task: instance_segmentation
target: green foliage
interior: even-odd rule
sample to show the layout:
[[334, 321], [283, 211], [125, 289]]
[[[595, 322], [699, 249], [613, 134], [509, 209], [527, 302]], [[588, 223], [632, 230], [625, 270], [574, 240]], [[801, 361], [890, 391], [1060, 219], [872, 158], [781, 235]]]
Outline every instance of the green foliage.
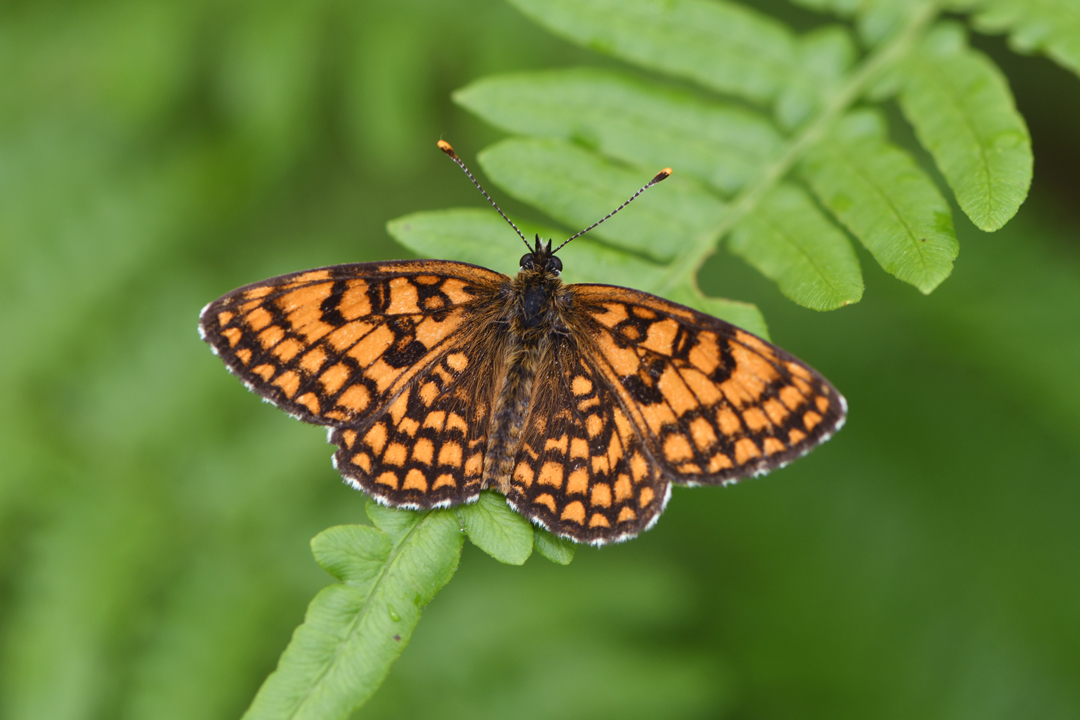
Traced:
[[646, 0], [588, 0], [584, 2], [569, 0], [511, 0], [522, 12], [556, 33], [590, 49], [674, 76], [692, 80], [713, 90], [758, 101], [772, 100], [792, 81], [798, 66], [792, 33], [771, 18], [733, 3], [720, 3], [698, 0], [657, 3]]
[[337, 526], [324, 531], [312, 540], [312, 550], [318, 563], [341, 583], [324, 588], [311, 602], [303, 624], [297, 628], [274, 673], [268, 677], [244, 717], [253, 720], [276, 718], [333, 720], [346, 717], [373, 694], [409, 640], [420, 618], [420, 611], [450, 579], [457, 569], [463, 537], [453, 512], [444, 510], [415, 513], [383, 508], [369, 500], [367, 512], [375, 526]]
[[[1066, 0], [798, 0], [826, 25], [804, 35], [792, 30], [810, 16], [770, 2], [771, 17], [746, 2], [518, 3], [568, 45], [498, 2], [303, 3], [55, 2], [7, 6], [0, 22], [0, 298], [0, 717], [23, 720], [238, 718], [288, 645], [251, 714], [347, 713], [387, 677], [364, 717], [917, 717], [922, 715], [1075, 718], [1080, 628], [1075, 578], [1080, 426], [1077, 230], [1068, 204], [1076, 119], [1062, 109], [1077, 90], [1026, 66], [1009, 70], [1040, 148], [1040, 187], [1001, 232], [980, 238], [964, 217], [999, 226], [1026, 194], [1029, 145], [1000, 72], [938, 10], [969, 12], [971, 25], [1078, 72], [1078, 14]], [[423, 257], [459, 257], [510, 273], [523, 250], [491, 209], [413, 212], [482, 202], [430, 143], [441, 134], [548, 217], [521, 227], [557, 239], [600, 217], [667, 164], [677, 173], [616, 220], [565, 248], [568, 282], [606, 281], [660, 293], [765, 334], [758, 306], [706, 296], [698, 288], [755, 302], [766, 311], [778, 340], [825, 371], [852, 401], [853, 423], [825, 448], [769, 479], [728, 489], [678, 491], [656, 530], [616, 548], [577, 548], [522, 523], [495, 502], [469, 529], [503, 559], [526, 555], [525, 529], [545, 561], [509, 568], [466, 546], [454, 583], [425, 609], [421, 632], [411, 633], [419, 607], [448, 578], [464, 538], [457, 510], [418, 516], [386, 511], [374, 528], [358, 526], [365, 502], [331, 471], [322, 432], [298, 425], [244, 392], [193, 335], [199, 306], [237, 285], [305, 267], [401, 256], [382, 229], [389, 216], [394, 235]], [[806, 267], [788, 292], [824, 306], [857, 293], [834, 239], [846, 231], [871, 253], [858, 252], [868, 291], [857, 310], [827, 316], [804, 312], [724, 252], [791, 189], [830, 243], [780, 242], [755, 263], [782, 270], [817, 252], [841, 270]], [[477, 154], [475, 149], [500, 139], [448, 103], [456, 101], [514, 139]], [[643, 243], [637, 223], [664, 221], [676, 199], [688, 211]], [[402, 620], [364, 610], [359, 597], [390, 604]], [[412, 522], [429, 529], [428, 542], [396, 541]], [[328, 525], [312, 545], [337, 582], [331, 586], [304, 544]], [[527, 151], [547, 142], [563, 168]], [[944, 203], [957, 197], [962, 211], [954, 226]], [[972, 40], [1003, 64], [997, 45]], [[904, 116], [923, 146], [905, 141]], [[966, 253], [951, 273], [959, 233]], [[583, 195], [560, 195], [559, 176]], [[413, 645], [385, 675], [407, 638]]]
[[955, 0], [950, 4], [955, 9], [973, 13], [972, 22], [978, 30], [989, 33], [1008, 32], [1011, 45], [1014, 50], [1025, 53], [1041, 52], [1075, 74], [1080, 75], [1080, 10], [1072, 0]]
[[776, 187], [735, 229], [730, 242], [730, 251], [741, 256], [766, 276], [776, 281], [783, 294], [806, 307], [818, 310], [830, 310], [861, 300], [863, 287], [860, 269], [852, 247], [842, 233], [830, 224], [801, 189], [788, 184], [783, 184]]
[[464, 536], [500, 563], [522, 565], [535, 549], [556, 564], [568, 565], [574, 556], [573, 544], [540, 530], [536, 532], [526, 519], [509, 508], [502, 495], [485, 490], [477, 502], [449, 510], [413, 512], [384, 507], [368, 500], [366, 510], [375, 527], [354, 525], [333, 527], [313, 538], [311, 545], [317, 563], [341, 583], [325, 588], [311, 601], [303, 624], [297, 628], [275, 671], [267, 678], [244, 717], [253, 720], [276, 718], [344, 718], [371, 697], [409, 641], [420, 618], [420, 611], [450, 579], [457, 569]]
[[556, 536], [544, 529], [536, 529], [534, 533], [534, 543], [536, 551], [554, 563], [561, 565], [569, 565], [575, 554], [575, 543]]
[[958, 203], [975, 225], [986, 231], [998, 230], [1014, 215], [1026, 197], [1032, 174], [1031, 144], [1026, 125], [1016, 110], [1005, 79], [991, 62], [968, 48], [961, 28], [950, 25], [940, 25], [924, 39], [902, 68], [903, 86], [900, 95], [900, 104], [922, 143], [931, 154], [954, 192]]
[[[624, 163], [658, 168], [670, 165], [691, 177], [697, 177], [724, 196], [730, 196], [751, 181], [761, 166], [780, 151], [784, 138], [762, 115], [738, 106], [710, 102], [688, 92], [675, 90], [621, 73], [595, 68], [584, 67], [522, 74], [503, 75], [480, 79], [453, 93], [454, 101], [509, 133], [563, 139]], [[663, 138], [663, 143], [654, 142], [658, 136]]]
[[457, 513], [466, 534], [474, 544], [499, 562], [512, 565], [522, 565], [532, 553], [534, 542], [534, 534], [532, 526], [526, 519], [509, 508], [503, 495], [490, 491], [484, 491], [477, 502], [459, 507]]
[[[584, 68], [483, 78], [455, 94], [455, 100], [498, 128], [533, 138], [507, 140], [479, 154], [480, 164], [497, 186], [563, 224], [568, 234], [604, 215], [661, 166], [675, 167], [675, 178], [637, 202], [634, 212], [617, 216], [592, 233], [621, 252], [647, 257], [659, 265], [639, 274], [630, 286], [679, 298], [704, 311], [707, 299], [696, 289], [695, 272], [726, 236], [731, 250], [778, 284], [780, 291], [805, 308], [830, 310], [857, 302], [862, 296], [862, 272], [840, 222], [890, 274], [928, 294], [950, 274], [959, 249], [949, 207], [931, 178], [907, 152], [889, 140], [883, 117], [857, 108], [863, 101], [883, 102], [896, 94], [921, 143], [933, 157], [963, 210], [981, 230], [995, 231], [1017, 212], [1031, 182], [1031, 141], [1001, 75], [987, 59], [970, 48], [956, 26], [934, 23], [942, 8], [931, 2], [805, 0], [806, 6], [856, 17], [866, 50], [862, 57], [844, 26], [826, 26], [802, 37], [775, 19], [737, 4], [710, 0], [632, 0], [512, 0], [528, 16], [572, 42], [673, 79], [688, 80], [720, 96], [690, 93], [615, 71]], [[797, 185], [806, 182], [833, 218], [826, 216]], [[457, 258], [447, 235], [444, 255]]]
[[928, 293], [938, 286], [951, 272], [958, 249], [948, 205], [935, 186], [916, 166], [910, 157], [885, 141], [884, 121], [880, 114], [866, 110], [854, 112], [839, 122], [829, 137], [808, 153], [802, 167], [803, 174], [818, 198], [865, 246], [886, 271]]

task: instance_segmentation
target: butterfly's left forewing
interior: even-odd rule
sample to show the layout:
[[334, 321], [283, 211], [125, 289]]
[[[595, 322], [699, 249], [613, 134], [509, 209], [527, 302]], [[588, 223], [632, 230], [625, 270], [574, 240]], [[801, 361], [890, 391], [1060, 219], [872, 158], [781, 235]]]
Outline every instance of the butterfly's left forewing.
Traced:
[[769, 471], [803, 454], [825, 440], [842, 425], [846, 412], [846, 401], [824, 377], [797, 358], [763, 340], [721, 320], [643, 292], [604, 285], [573, 285], [574, 333], [584, 358], [609, 385], [654, 460], [668, 477], [679, 484], [718, 484]]

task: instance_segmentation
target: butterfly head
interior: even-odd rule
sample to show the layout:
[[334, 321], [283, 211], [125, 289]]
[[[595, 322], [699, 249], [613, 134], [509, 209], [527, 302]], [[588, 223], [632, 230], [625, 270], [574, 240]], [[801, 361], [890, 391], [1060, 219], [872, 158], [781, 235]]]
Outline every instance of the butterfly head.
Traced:
[[522, 272], [530, 273], [537, 272], [544, 274], [550, 273], [558, 276], [562, 269], [562, 261], [554, 255], [551, 239], [544, 243], [536, 234], [535, 245], [532, 251], [522, 256], [520, 260], [520, 268]]

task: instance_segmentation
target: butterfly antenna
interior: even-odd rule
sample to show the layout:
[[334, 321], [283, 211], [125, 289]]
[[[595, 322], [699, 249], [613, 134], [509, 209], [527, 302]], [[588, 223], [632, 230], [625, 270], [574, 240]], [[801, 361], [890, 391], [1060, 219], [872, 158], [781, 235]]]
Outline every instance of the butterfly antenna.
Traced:
[[579, 232], [566, 240], [552, 252], [556, 252], [572, 240], [585, 234], [610, 218], [620, 211], [628, 205], [646, 190], [657, 184], [670, 176], [673, 172], [671, 168], [666, 168], [661, 171], [648, 183], [631, 196], [628, 200], [611, 212], [592, 225]]
[[443, 140], [439, 140], [437, 144], [439, 148], [455, 162], [465, 173], [476, 187], [490, 203], [500, 215], [515, 231], [531, 251], [533, 249], [529, 244], [525, 237], [515, 224], [506, 216], [501, 209], [482, 187], [460, 158], [458, 157], [450, 144]]

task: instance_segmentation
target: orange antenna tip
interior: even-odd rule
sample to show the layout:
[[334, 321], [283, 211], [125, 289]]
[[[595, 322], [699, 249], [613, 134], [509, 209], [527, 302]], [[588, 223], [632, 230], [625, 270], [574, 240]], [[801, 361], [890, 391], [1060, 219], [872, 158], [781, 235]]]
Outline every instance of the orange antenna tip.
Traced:
[[453, 158], [457, 157], [451, 145], [447, 142], [443, 140], [439, 140], [437, 143], [438, 148], [449, 156]]
[[500, 215], [515, 231], [530, 250], [532, 249], [525, 237], [520, 230], [505, 214], [483, 188], [459, 157], [458, 157], [449, 143], [440, 139], [437, 143], [438, 148], [450, 157], [466, 174], [474, 185], [483, 195]]
[[556, 252], [568, 243], [593, 229], [609, 219], [628, 205], [646, 190], [668, 177], [672, 174], [672, 168], [666, 168], [661, 171], [648, 183], [640, 189], [621, 205], [595, 223], [567, 239], [552, 252]]

